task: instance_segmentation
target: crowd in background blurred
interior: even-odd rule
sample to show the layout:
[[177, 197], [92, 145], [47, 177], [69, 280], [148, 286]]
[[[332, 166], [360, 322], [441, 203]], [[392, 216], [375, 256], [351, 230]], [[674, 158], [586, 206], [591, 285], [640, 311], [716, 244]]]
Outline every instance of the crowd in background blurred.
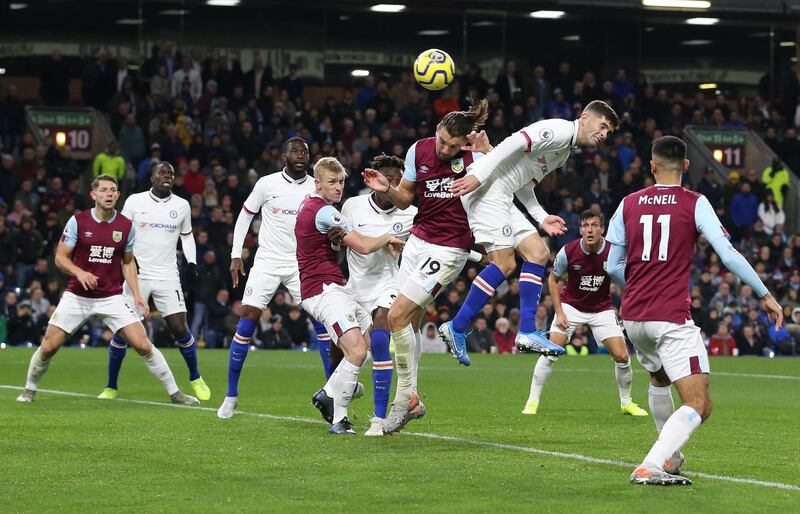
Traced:
[[[594, 207], [609, 216], [624, 196], [654, 182], [649, 170], [651, 141], [665, 134], [680, 135], [687, 124], [755, 130], [781, 159], [766, 169], [734, 172], [722, 183], [711, 169], [701, 181], [684, 185], [707, 196], [740, 249], [785, 308], [787, 326], [778, 331], [761, 312], [751, 289], [726, 271], [705, 240], [698, 241], [692, 264], [692, 316], [706, 336], [711, 355], [794, 354], [800, 331], [800, 236], [785, 232], [784, 197], [792, 170], [800, 170], [799, 110], [800, 84], [793, 70], [782, 85], [782, 100], [770, 99], [766, 91], [760, 96], [728, 99], [722, 94], [685, 94], [649, 83], [646, 76], [621, 69], [605, 78], [594, 71], [573, 70], [568, 61], [551, 70], [537, 65], [523, 76], [513, 61], [495, 78], [483, 78], [480, 67], [472, 63], [453, 85], [436, 94], [421, 89], [407, 72], [393, 78], [368, 77], [315, 105], [304, 99], [304, 82], [294, 65], [286, 76], [277, 77], [260, 56], [247, 72], [235, 61], [216, 56], [198, 62], [179, 54], [170, 43], [154, 48], [150, 57], [133, 68], [125, 56], [114, 59], [102, 50], [86, 61], [81, 78], [81, 101], [69, 97], [70, 72], [57, 49], [42, 67], [39, 99], [22, 99], [12, 80], [0, 95], [0, 133], [3, 137], [0, 177], [0, 286], [4, 299], [0, 315], [0, 339], [13, 344], [37, 343], [63, 289], [65, 277], [54, 268], [52, 256], [62, 229], [74, 211], [88, 208], [87, 176], [105, 172], [124, 179], [127, 163], [136, 171], [124, 194], [148, 189], [150, 164], [161, 160], [171, 162], [177, 170], [174, 193], [190, 201], [198, 251], [200, 280], [185, 284], [191, 329], [209, 347], [224, 347], [241, 313], [242, 286], [232, 288], [229, 270], [233, 228], [241, 206], [258, 178], [282, 170], [281, 145], [288, 137], [299, 136], [308, 141], [312, 163], [323, 156], [336, 156], [349, 171], [345, 197], [366, 193], [360, 172], [381, 152], [402, 157], [413, 141], [434, 135], [437, 122], [448, 112], [468, 107], [470, 98], [488, 98], [491, 111], [485, 130], [494, 145], [525, 125], [547, 118], [575, 119], [590, 100], [601, 99], [613, 106], [623, 120], [618, 130], [598, 149], [576, 149], [567, 164], [536, 187], [543, 207], [567, 220], [568, 233], [549, 242], [553, 253], [578, 235], [580, 211]], [[88, 105], [104, 113], [117, 140], [88, 164], [73, 158], [69, 148], [37, 144], [25, 125], [25, 104]], [[511, 353], [519, 319], [519, 287], [515, 278], [502, 286], [475, 323], [469, 341], [472, 351]], [[277, 295], [264, 315], [254, 339], [263, 348], [302, 348], [315, 345], [304, 313], [287, 293]], [[446, 351], [434, 328], [456, 313], [477, 270], [467, 265], [460, 278], [429, 307], [423, 325], [423, 346], [426, 351]], [[112, 335], [95, 319], [75, 334], [74, 342], [103, 345]], [[537, 327], [547, 329], [555, 313], [547, 290], [537, 313]], [[148, 326], [157, 344], [170, 344], [169, 334], [157, 316]], [[243, 256], [248, 267], [254, 254], [258, 220], [251, 227]], [[578, 329], [572, 344], [599, 351], [589, 332]]]

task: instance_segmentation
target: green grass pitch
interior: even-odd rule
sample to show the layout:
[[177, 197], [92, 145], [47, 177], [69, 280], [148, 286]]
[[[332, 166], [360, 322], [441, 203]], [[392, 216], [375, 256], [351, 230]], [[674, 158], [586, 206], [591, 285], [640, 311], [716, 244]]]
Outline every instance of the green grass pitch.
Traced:
[[[31, 405], [13, 402], [23, 381], [32, 349], [0, 349], [0, 512], [413, 512], [800, 512], [800, 359], [711, 359], [714, 412], [684, 449], [692, 487], [636, 487], [627, 481], [632, 468], [645, 455], [656, 436], [652, 419], [623, 416], [619, 411], [612, 361], [606, 356], [562, 358], [555, 366], [536, 417], [519, 414], [527, 396], [535, 356], [476, 355], [470, 368], [459, 367], [448, 355], [423, 355], [419, 387], [429, 415], [408, 425], [405, 433], [381, 438], [331, 436], [308, 398], [324, 382], [317, 353], [255, 351], [248, 356], [240, 386], [239, 414], [224, 422], [214, 416], [226, 389], [227, 351], [200, 351], [201, 370], [214, 395], [203, 409], [162, 406], [167, 396], [131, 350], [121, 374], [119, 400], [106, 401], [42, 391]], [[61, 350], [40, 386], [50, 390], [96, 396], [105, 384], [106, 350]], [[350, 408], [360, 435], [366, 430], [371, 410], [371, 372], [365, 368], [361, 378], [368, 392]], [[634, 400], [647, 409], [647, 374], [635, 363]], [[186, 369], [177, 350], [164, 351], [183, 389], [190, 392]]]

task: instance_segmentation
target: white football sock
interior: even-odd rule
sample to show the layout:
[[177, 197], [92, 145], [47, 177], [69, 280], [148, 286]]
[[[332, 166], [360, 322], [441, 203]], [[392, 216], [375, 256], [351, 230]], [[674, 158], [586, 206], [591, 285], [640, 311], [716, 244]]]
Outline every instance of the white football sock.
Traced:
[[143, 358], [149, 372], [163, 385], [170, 396], [179, 391], [177, 384], [165, 358], [158, 348], [152, 346], [151, 353]]
[[616, 363], [615, 370], [615, 375], [619, 390], [620, 400], [622, 406], [626, 405], [631, 402], [631, 393], [633, 374], [630, 358], [625, 364]]
[[649, 387], [649, 406], [656, 426], [657, 432], [661, 432], [662, 428], [666, 422], [674, 412], [674, 404], [671, 390], [671, 386], [662, 387], [654, 386], [652, 383]]
[[28, 370], [25, 389], [37, 390], [37, 384], [48, 369], [51, 359], [44, 360], [41, 355], [41, 349], [38, 347], [31, 358]]
[[357, 385], [358, 377], [361, 367], [353, 365], [345, 358], [343, 358], [334, 374], [336, 378], [330, 382], [333, 395], [334, 409], [333, 420], [333, 424], [337, 423], [348, 415], [348, 407], [352, 399], [353, 393]]
[[539, 403], [542, 391], [551, 373], [553, 364], [555, 362], [543, 355], [540, 355], [535, 366], [534, 372], [531, 384], [528, 402], [534, 402]]
[[421, 356], [421, 332], [417, 331], [415, 334], [415, 345], [413, 351], [413, 359], [411, 363], [411, 376], [412, 390], [415, 391], [417, 390], [418, 380], [418, 374], [419, 364]]
[[672, 414], [663, 426], [661, 431], [657, 440], [643, 461], [643, 466], [647, 467], [652, 466], [662, 469], [664, 462], [681, 449], [696, 429], [702, 422], [700, 415], [691, 407], [683, 405]]
[[412, 327], [410, 324], [391, 334], [395, 347], [395, 357], [398, 380], [396, 389], [395, 398], [395, 402], [406, 402], [410, 401], [414, 386], [413, 370], [415, 343], [415, 335]]

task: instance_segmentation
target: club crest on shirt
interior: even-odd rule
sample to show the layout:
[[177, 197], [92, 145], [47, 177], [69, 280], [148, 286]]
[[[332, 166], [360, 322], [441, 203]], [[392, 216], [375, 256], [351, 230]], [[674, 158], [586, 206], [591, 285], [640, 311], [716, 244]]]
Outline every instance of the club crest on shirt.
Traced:
[[120, 231], [113, 231], [112, 236], [113, 241], [118, 243], [119, 242], [122, 240], [122, 232]]
[[175, 217], [176, 219], [178, 215], [177, 211], [173, 210], [171, 211], [170, 212], [170, 217], [174, 219]]
[[398, 223], [394, 223], [393, 227], [392, 227], [394, 232], [397, 233], [401, 233], [403, 230], [403, 224], [400, 222], [396, 222]]
[[456, 158], [458, 159], [453, 159], [451, 162], [451, 170], [455, 173], [459, 173], [463, 171], [464, 169], [464, 165], [463, 158]]

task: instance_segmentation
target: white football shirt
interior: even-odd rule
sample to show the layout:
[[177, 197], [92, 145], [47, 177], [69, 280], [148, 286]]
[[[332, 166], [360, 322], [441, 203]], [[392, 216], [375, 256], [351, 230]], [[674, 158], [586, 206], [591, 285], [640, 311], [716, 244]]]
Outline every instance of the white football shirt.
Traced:
[[576, 146], [579, 120], [571, 121], [559, 119], [549, 119], [534, 123], [509, 136], [483, 158], [470, 165], [467, 174], [476, 176], [485, 187], [498, 188], [511, 195], [530, 183], [538, 184], [550, 173], [563, 166], [569, 157], [571, 148]]
[[258, 237], [258, 249], [256, 255], [256, 260], [275, 268], [297, 268], [295, 229], [297, 215], [301, 202], [315, 190], [313, 177], [307, 175], [296, 181], [283, 171], [260, 178], [242, 207], [251, 214], [255, 215], [260, 211], [262, 216]]
[[[374, 201], [372, 193], [349, 198], [342, 207], [342, 215], [351, 225], [354, 231], [366, 236], [375, 237], [390, 233], [399, 238], [406, 239], [413, 224], [414, 217], [417, 213], [417, 207], [410, 206], [404, 210], [393, 207], [387, 210], [380, 209]], [[364, 256], [348, 247], [347, 252], [349, 275], [348, 286], [359, 300], [368, 300], [376, 298], [389, 287], [396, 287], [395, 281], [399, 267], [397, 258], [393, 258], [386, 248]]]
[[133, 250], [139, 269], [139, 277], [148, 280], [163, 280], [179, 277], [177, 257], [177, 245], [181, 234], [192, 234], [191, 209], [187, 201], [173, 194], [163, 199], [157, 197], [150, 191], [130, 195], [124, 205], [121, 213], [131, 220], [136, 231], [136, 237]]

